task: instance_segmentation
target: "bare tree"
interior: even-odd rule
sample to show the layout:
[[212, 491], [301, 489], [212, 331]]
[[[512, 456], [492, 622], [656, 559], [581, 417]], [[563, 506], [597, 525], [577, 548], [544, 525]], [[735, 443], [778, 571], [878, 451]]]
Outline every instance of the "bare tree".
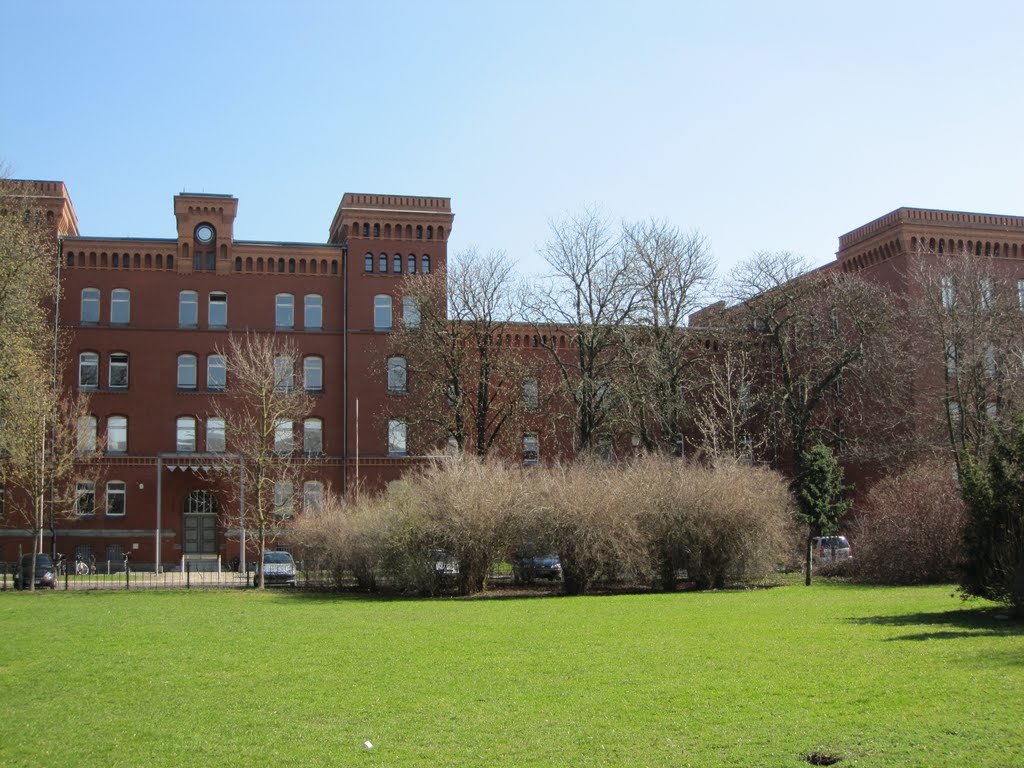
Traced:
[[722, 339], [727, 348], [744, 349], [761, 373], [755, 387], [775, 442], [770, 460], [777, 465], [792, 462], [797, 490], [804, 471], [803, 458], [818, 441], [835, 447], [839, 453], [866, 459], [899, 449], [907, 426], [901, 415], [907, 401], [909, 373], [900, 343], [904, 335], [896, 303], [888, 289], [857, 276], [823, 269], [809, 271], [806, 262], [790, 253], [760, 252], [734, 270], [730, 278], [730, 295], [739, 304], [722, 316], [730, 322], [730, 332]]
[[[248, 333], [243, 336], [230, 336], [226, 350], [219, 351], [226, 359], [228, 382], [226, 393], [214, 401], [213, 412], [225, 427], [227, 449], [236, 454], [240, 465], [237, 480], [225, 484], [226, 493], [250, 538], [257, 544], [261, 563], [268, 539], [278, 536], [293, 516], [296, 497], [301, 498], [302, 483], [322, 448], [310, 444], [303, 433], [303, 445], [296, 442], [296, 429], [312, 411], [312, 399], [294, 379], [301, 359], [294, 345], [271, 335]], [[258, 588], [264, 588], [264, 573], [259, 568]]]
[[[596, 208], [587, 208], [562, 220], [550, 222], [550, 238], [540, 251], [550, 269], [549, 274], [536, 282], [525, 298], [525, 307], [536, 334], [557, 374], [566, 401], [574, 407], [574, 442], [577, 452], [586, 452], [596, 447], [600, 433], [609, 423], [616, 395], [611, 386], [622, 370], [621, 344], [625, 328], [633, 317], [639, 302], [637, 287], [619, 237], [610, 221]], [[569, 349], [561, 349], [557, 340], [562, 333], [569, 339]]]
[[755, 456], [764, 456], [771, 439], [769, 420], [765, 418], [770, 401], [766, 401], [766, 391], [758, 389], [759, 373], [753, 362], [751, 352], [742, 348], [726, 348], [721, 352], [703, 355], [697, 368], [699, 382], [694, 389], [694, 419], [702, 451], [712, 459], [727, 457], [743, 462], [752, 462]]
[[917, 406], [925, 434], [937, 435], [952, 449], [958, 471], [962, 469], [962, 456], [969, 455], [978, 463], [983, 463], [993, 435], [993, 428], [1024, 405], [1024, 327], [1017, 285], [1000, 272], [998, 260], [965, 250], [955, 253], [940, 253], [920, 245], [909, 274], [912, 316], [915, 330], [918, 377], [916, 390], [922, 394]]
[[502, 250], [481, 254], [472, 249], [455, 254], [444, 271], [407, 276], [402, 290], [406, 307], [404, 322], [391, 335], [391, 352], [399, 357], [389, 359], [389, 391], [404, 392], [408, 376], [409, 399], [403, 402], [402, 414], [425, 446], [443, 445], [453, 438], [460, 451], [484, 456], [510, 432], [510, 426], [520, 421], [524, 405], [522, 394], [524, 381], [531, 377], [529, 359], [504, 341], [510, 317], [515, 314], [516, 281], [513, 264]]
[[664, 221], [650, 220], [624, 224], [622, 242], [636, 298], [631, 323], [622, 328], [621, 351], [624, 367], [620, 378], [622, 392], [620, 413], [627, 429], [638, 438], [647, 450], [660, 449], [681, 454], [685, 421], [694, 415], [687, 410], [689, 381], [701, 342], [697, 335], [687, 332], [687, 316], [704, 304], [714, 276], [714, 264], [708, 239], [698, 231], [684, 232]]

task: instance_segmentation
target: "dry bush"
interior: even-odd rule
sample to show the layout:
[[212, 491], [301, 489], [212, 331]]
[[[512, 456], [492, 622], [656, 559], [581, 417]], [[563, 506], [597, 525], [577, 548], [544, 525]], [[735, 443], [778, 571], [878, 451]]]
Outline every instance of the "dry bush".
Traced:
[[951, 466], [937, 462], [917, 464], [901, 474], [884, 479], [874, 486], [859, 510], [850, 531], [853, 548], [854, 578], [865, 582], [891, 584], [915, 584], [948, 582], [957, 580], [959, 565], [963, 558], [963, 536], [966, 523], [966, 509], [957, 486]]
[[487, 576], [493, 564], [508, 555], [515, 536], [517, 516], [526, 500], [521, 473], [500, 462], [462, 455], [453, 459], [439, 460], [409, 483], [409, 491], [423, 523], [430, 548], [444, 550], [458, 565], [458, 591], [465, 596], [485, 589]]
[[776, 472], [722, 461], [713, 466], [681, 465], [670, 460], [651, 458], [637, 464], [631, 470], [636, 498], [642, 499], [641, 518], [654, 568], [664, 589], [675, 588], [677, 570], [684, 568], [698, 589], [719, 588], [730, 582], [741, 582], [763, 577], [786, 558], [792, 524], [790, 496], [785, 482]]
[[596, 580], [610, 581], [646, 577], [648, 561], [643, 538], [637, 524], [636, 511], [643, 501], [629, 496], [629, 485], [623, 481], [623, 470], [595, 461], [584, 461], [571, 465], [555, 466], [545, 470], [529, 470], [534, 477], [526, 480], [530, 498], [524, 508], [529, 519], [524, 521], [522, 530], [536, 542], [543, 542], [558, 554], [562, 565], [563, 589], [568, 594], [584, 594]]

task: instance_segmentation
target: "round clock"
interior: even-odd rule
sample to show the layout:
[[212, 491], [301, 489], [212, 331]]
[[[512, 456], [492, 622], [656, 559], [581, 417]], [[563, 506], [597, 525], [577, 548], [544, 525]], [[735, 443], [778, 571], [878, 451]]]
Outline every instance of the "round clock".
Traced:
[[195, 237], [198, 242], [205, 244], [209, 243], [214, 239], [215, 231], [211, 225], [204, 223], [198, 226], [195, 231]]

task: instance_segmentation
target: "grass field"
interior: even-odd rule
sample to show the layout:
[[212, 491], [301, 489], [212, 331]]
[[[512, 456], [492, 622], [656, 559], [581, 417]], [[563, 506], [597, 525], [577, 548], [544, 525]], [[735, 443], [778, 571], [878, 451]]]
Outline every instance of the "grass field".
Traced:
[[0, 766], [434, 766], [438, 765], [805, 766], [804, 756], [815, 751], [843, 757], [842, 766], [1024, 766], [1024, 627], [1001, 619], [987, 604], [963, 603], [946, 588], [863, 588], [826, 583], [752, 591], [573, 598], [414, 601], [242, 591], [0, 594]]

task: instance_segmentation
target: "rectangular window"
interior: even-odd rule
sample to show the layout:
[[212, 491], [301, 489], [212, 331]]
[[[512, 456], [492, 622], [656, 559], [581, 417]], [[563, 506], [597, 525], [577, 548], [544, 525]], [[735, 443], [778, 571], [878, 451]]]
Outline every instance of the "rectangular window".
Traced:
[[291, 518], [293, 515], [293, 486], [291, 482], [284, 481], [274, 483], [274, 514], [277, 519], [282, 520]]
[[306, 295], [304, 298], [304, 328], [307, 330], [320, 330], [323, 326], [323, 298], [319, 295]]
[[275, 326], [279, 329], [294, 329], [294, 297], [290, 294], [277, 294], [275, 300]]
[[130, 291], [126, 289], [114, 289], [111, 294], [111, 311], [110, 320], [111, 324], [128, 324], [130, 321]]
[[99, 321], [100, 309], [100, 290], [93, 288], [87, 288], [82, 290], [81, 295], [80, 320], [82, 324], [97, 324]]
[[128, 421], [127, 417], [121, 416], [111, 416], [107, 418], [107, 451], [110, 453], [123, 453], [127, 452]]
[[226, 362], [224, 357], [220, 355], [210, 355], [207, 359], [207, 389], [211, 391], [224, 391], [226, 387]]
[[209, 417], [206, 423], [206, 451], [212, 453], [223, 453], [226, 449], [226, 434], [225, 419], [218, 417]]
[[951, 311], [955, 302], [955, 287], [952, 276], [943, 276], [940, 281], [940, 293], [942, 306], [944, 310]]
[[193, 291], [183, 291], [179, 293], [179, 327], [188, 328], [194, 328], [198, 326], [198, 294]]
[[122, 481], [111, 481], [107, 483], [106, 494], [106, 512], [107, 516], [124, 516], [126, 509], [126, 484]]
[[76, 498], [75, 505], [76, 513], [80, 516], [91, 516], [95, 514], [95, 484], [91, 481], [78, 481], [76, 487]]
[[213, 328], [226, 328], [228, 323], [227, 318], [227, 293], [209, 293], [208, 320], [208, 327]]
[[274, 439], [274, 452], [282, 454], [291, 453], [294, 449], [293, 424], [292, 420], [280, 420], [275, 424]]
[[523, 381], [522, 390], [522, 394], [524, 406], [528, 411], [535, 411], [539, 410], [539, 391], [537, 379], [528, 379]]
[[310, 356], [303, 359], [303, 382], [304, 390], [308, 392], [323, 392], [323, 363], [321, 357]]
[[539, 462], [539, 438], [537, 433], [525, 433], [523, 439], [523, 464], [535, 464]]
[[308, 455], [319, 455], [323, 453], [323, 434], [322, 421], [317, 418], [311, 418], [304, 421], [303, 430], [303, 451]]
[[1024, 313], [1024, 280], [1018, 280], [1018, 299], [1019, 309]]
[[393, 419], [388, 421], [388, 453], [392, 456], [403, 456], [407, 455], [407, 423], [403, 420], [397, 419]]
[[374, 326], [375, 330], [391, 330], [392, 326], [392, 300], [390, 296], [386, 295], [378, 295], [374, 297]]
[[129, 380], [128, 376], [129, 370], [129, 359], [127, 353], [111, 353], [109, 360], [109, 387], [112, 389], [127, 389]]
[[957, 370], [957, 351], [955, 342], [951, 340], [945, 340], [945, 347], [946, 373], [948, 378], [955, 378]]
[[78, 418], [77, 426], [77, 451], [81, 454], [87, 454], [95, 452], [97, 440], [97, 417], [89, 415]]
[[179, 417], [176, 422], [176, 451], [180, 453], [191, 453], [195, 452], [196, 446], [196, 422], [194, 417]]
[[992, 278], [988, 277], [979, 278], [979, 293], [982, 311], [989, 311], [993, 308], [994, 300], [994, 290]]

